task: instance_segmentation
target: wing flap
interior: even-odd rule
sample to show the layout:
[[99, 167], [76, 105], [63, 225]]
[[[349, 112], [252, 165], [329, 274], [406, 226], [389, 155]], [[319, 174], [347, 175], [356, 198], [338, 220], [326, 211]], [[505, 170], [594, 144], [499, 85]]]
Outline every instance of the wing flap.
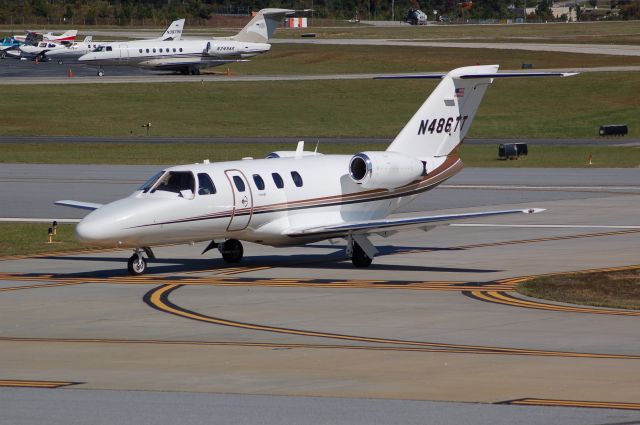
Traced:
[[64, 206], [81, 209], [90, 210], [95, 210], [103, 206], [103, 204], [94, 203], [77, 201], [71, 200], [60, 200], [53, 203], [56, 205]]
[[528, 214], [539, 213], [545, 211], [545, 209], [537, 208], [519, 209], [481, 212], [427, 216], [406, 218], [348, 222], [332, 225], [302, 229], [292, 229], [285, 234], [291, 237], [299, 237], [323, 234], [332, 235], [361, 234], [376, 233], [380, 234], [393, 233], [403, 230], [418, 229], [429, 230], [435, 225], [443, 225], [448, 224], [448, 222], [472, 218], [478, 218], [523, 213]]

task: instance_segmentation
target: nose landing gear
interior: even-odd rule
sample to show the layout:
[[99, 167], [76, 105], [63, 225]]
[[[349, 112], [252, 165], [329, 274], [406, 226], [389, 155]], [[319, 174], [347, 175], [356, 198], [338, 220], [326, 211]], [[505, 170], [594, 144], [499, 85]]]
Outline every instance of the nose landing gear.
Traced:
[[147, 268], [147, 261], [142, 254], [146, 254], [150, 259], [155, 259], [155, 256], [151, 248], [147, 247], [142, 248], [136, 248], [133, 255], [129, 258], [127, 263], [129, 274], [136, 276], [141, 275], [145, 273]]

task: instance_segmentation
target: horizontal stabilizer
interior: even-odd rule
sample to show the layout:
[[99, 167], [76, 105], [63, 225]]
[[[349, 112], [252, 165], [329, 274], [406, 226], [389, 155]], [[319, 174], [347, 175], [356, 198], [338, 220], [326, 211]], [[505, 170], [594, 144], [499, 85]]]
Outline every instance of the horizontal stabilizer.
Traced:
[[[456, 78], [463, 79], [472, 79], [495, 78], [506, 78], [529, 77], [565, 77], [577, 75], [580, 73], [564, 72], [514, 72], [510, 73], [495, 73], [477, 74], [461, 75]], [[417, 74], [395, 75], [373, 77], [375, 79], [440, 79], [447, 75], [446, 73], [434, 73], [432, 74]]]
[[338, 236], [350, 234], [362, 234], [392, 232], [421, 228], [426, 229], [436, 225], [442, 225], [447, 224], [452, 221], [474, 218], [478, 218], [521, 213], [530, 214], [537, 213], [545, 211], [545, 209], [537, 208], [521, 209], [481, 212], [443, 215], [390, 219], [377, 220], [354, 222], [347, 222], [339, 224], [305, 229], [294, 229], [287, 233], [288, 236], [294, 237], [298, 237], [322, 234], [328, 234]]
[[56, 205], [58, 205], [87, 210], [95, 210], [103, 206], [103, 204], [84, 202], [69, 200], [60, 200], [53, 203]]

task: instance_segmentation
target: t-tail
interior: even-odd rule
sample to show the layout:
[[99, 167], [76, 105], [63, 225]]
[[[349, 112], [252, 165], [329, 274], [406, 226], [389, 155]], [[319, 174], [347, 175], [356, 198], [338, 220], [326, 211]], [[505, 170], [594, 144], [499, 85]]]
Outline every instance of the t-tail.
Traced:
[[267, 43], [275, 31], [278, 25], [286, 15], [295, 13], [295, 11], [288, 9], [269, 8], [260, 10], [252, 20], [236, 35], [230, 38], [237, 41], [253, 43]]
[[451, 154], [462, 142], [467, 134], [487, 89], [495, 78], [567, 76], [576, 74], [568, 73], [540, 72], [497, 73], [499, 65], [486, 65], [484, 66], [472, 66], [455, 69], [446, 74], [436, 74], [378, 77], [379, 78], [436, 78], [442, 80], [427, 99], [393, 141], [386, 151], [401, 153], [422, 159], [426, 158], [443, 157]]
[[180, 40], [182, 35], [185, 22], [185, 19], [180, 19], [172, 22], [167, 28], [163, 34], [158, 40], [166, 41], [175, 40]]

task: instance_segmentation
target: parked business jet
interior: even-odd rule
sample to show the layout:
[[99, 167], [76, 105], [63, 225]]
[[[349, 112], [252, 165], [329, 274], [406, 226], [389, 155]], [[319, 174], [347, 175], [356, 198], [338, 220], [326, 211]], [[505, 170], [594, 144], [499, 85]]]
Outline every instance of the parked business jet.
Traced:
[[352, 155], [323, 155], [305, 151], [300, 143], [296, 151], [275, 152], [264, 159], [211, 163], [207, 161], [164, 169], [151, 178], [129, 197], [105, 205], [66, 200], [55, 204], [93, 210], [76, 226], [76, 237], [84, 243], [105, 247], [129, 247], [135, 250], [128, 262], [129, 273], [143, 274], [147, 266], [144, 254], [153, 259], [152, 245], [211, 241], [203, 253], [217, 246], [226, 262], [238, 262], [243, 256], [242, 240], [273, 246], [299, 245], [329, 239], [342, 238], [346, 239], [346, 252], [356, 267], [368, 267], [378, 251], [368, 238], [373, 234], [386, 237], [403, 230], [420, 229], [425, 230], [455, 220], [520, 213], [535, 213], [543, 210], [534, 208], [400, 218], [386, 218], [390, 214], [425, 192], [434, 188], [461, 170], [463, 166], [458, 149], [469, 129], [486, 90], [495, 78], [530, 76], [572, 76], [568, 73], [497, 73], [497, 65], [458, 68], [446, 74], [425, 75], [420, 78], [442, 78], [441, 82], [385, 151], [366, 151]]
[[295, 13], [295, 10], [281, 9], [262, 9], [236, 36], [205, 39], [174, 40], [160, 43], [148, 40], [106, 45], [80, 57], [79, 61], [99, 66], [98, 76], [104, 76], [103, 65], [132, 66], [150, 69], [179, 71], [184, 74], [198, 75], [201, 69], [241, 61], [253, 56], [269, 51], [271, 46], [268, 41], [279, 23], [285, 15]]

